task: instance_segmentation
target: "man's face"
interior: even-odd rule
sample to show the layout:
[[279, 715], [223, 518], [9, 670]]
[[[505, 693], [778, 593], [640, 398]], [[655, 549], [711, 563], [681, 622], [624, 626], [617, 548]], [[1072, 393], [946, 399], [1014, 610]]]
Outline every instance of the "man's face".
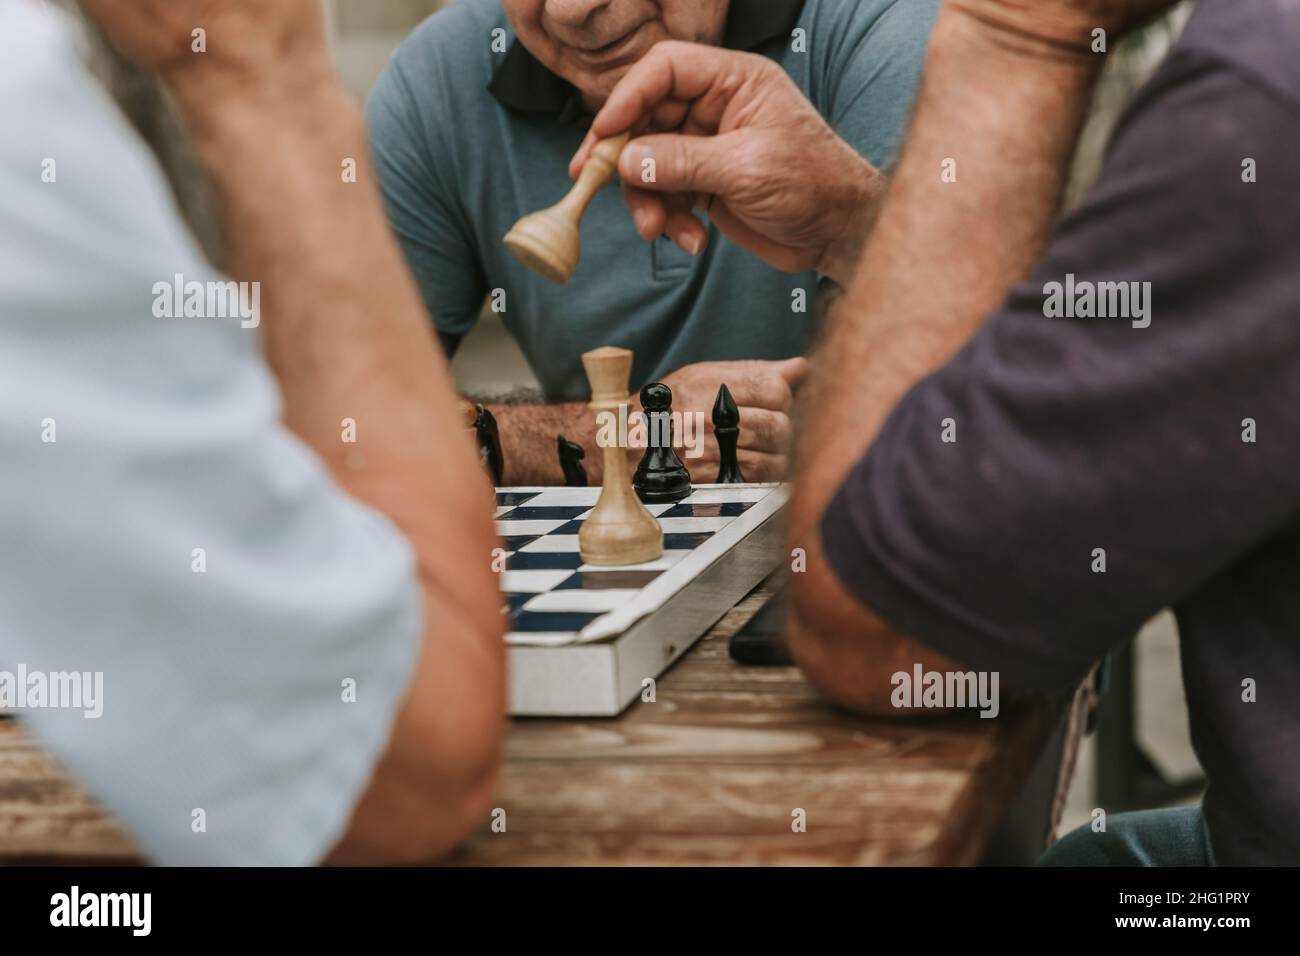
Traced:
[[598, 108], [622, 76], [656, 43], [668, 39], [717, 45], [721, 41], [729, 0], [502, 0], [512, 28], [528, 50], [549, 69], [578, 87], [588, 108]]

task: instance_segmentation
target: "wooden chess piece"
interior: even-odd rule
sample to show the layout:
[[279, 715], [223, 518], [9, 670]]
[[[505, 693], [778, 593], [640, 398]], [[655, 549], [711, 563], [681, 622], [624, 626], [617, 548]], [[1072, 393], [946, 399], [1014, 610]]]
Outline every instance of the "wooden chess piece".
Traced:
[[556, 205], [521, 218], [504, 237], [504, 244], [517, 259], [534, 271], [550, 281], [561, 284], [568, 282], [578, 267], [580, 255], [579, 225], [582, 217], [597, 192], [611, 181], [616, 171], [618, 159], [630, 135], [626, 134], [600, 141], [593, 149], [577, 181], [568, 194]]
[[498, 425], [494, 415], [482, 405], [460, 400], [458, 404], [466, 428], [470, 431], [478, 450], [481, 464], [491, 479], [494, 486], [501, 486], [504, 472], [504, 459]]
[[[629, 477], [625, 437], [616, 426], [613, 438], [603, 442], [604, 477], [599, 498], [590, 516], [583, 521], [579, 533], [580, 554], [584, 562], [597, 565], [629, 565], [657, 560], [663, 553], [663, 532], [658, 523], [637, 497]], [[616, 424], [625, 420], [620, 414], [630, 400], [628, 388], [633, 356], [627, 349], [604, 347], [583, 354], [582, 361], [593, 392], [590, 407], [596, 415], [598, 432], [606, 431], [611, 415]]]
[[740, 418], [739, 410], [728, 388], [725, 383], [720, 386], [712, 412], [712, 421], [720, 452], [720, 464], [716, 484], [736, 484], [745, 483], [739, 467], [737, 450]]
[[582, 462], [585, 458], [585, 449], [580, 445], [568, 441], [562, 434], [557, 436], [557, 450], [565, 486], [570, 487], [588, 487], [588, 476]]
[[641, 389], [640, 396], [643, 412], [646, 417], [649, 437], [648, 446], [634, 474], [633, 487], [641, 501], [647, 503], [666, 503], [679, 501], [692, 493], [690, 475], [673, 448], [672, 393], [669, 387], [660, 383], [652, 383]]

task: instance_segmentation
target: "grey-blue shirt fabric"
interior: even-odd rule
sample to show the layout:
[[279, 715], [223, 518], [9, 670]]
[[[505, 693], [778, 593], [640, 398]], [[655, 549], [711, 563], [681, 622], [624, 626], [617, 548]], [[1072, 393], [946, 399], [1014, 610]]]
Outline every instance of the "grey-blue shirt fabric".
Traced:
[[[595, 346], [618, 345], [635, 351], [634, 388], [687, 364], [710, 360], [786, 358], [803, 352], [813, 331], [816, 273], [786, 274], [770, 268], [710, 227], [710, 247], [696, 260], [664, 238], [649, 244], [639, 238], [618, 188], [598, 193], [582, 223], [582, 259], [573, 280], [561, 287], [535, 275], [506, 252], [501, 239], [520, 216], [554, 204], [572, 185], [566, 169], [591, 120], [579, 111], [507, 106], [490, 88], [506, 60], [528, 58], [510, 31], [500, 0], [463, 0], [429, 17], [400, 46], [370, 97], [367, 111], [379, 176], [392, 222], [438, 331], [458, 337], [472, 329], [489, 292], [550, 400], [579, 400], [588, 392], [579, 355]], [[771, 57], [782, 66], [845, 140], [878, 167], [892, 164], [913, 100], [938, 0], [733, 0], [727, 28], [728, 41]], [[532, 60], [538, 88], [561, 84]]]
[[[893, 626], [968, 667], [1000, 672], [1005, 686], [1042, 687], [1072, 682], [1164, 606], [1177, 614], [1192, 740], [1209, 781], [1204, 807], [1215, 859], [1225, 865], [1300, 864], [1300, 395], [1300, 5], [1294, 0], [1202, 0], [1176, 48], [1122, 119], [1099, 181], [1081, 206], [1064, 220], [1034, 273], [950, 363], [915, 386], [893, 410], [868, 454], [856, 465], [822, 519], [827, 554], [846, 587]], [[1074, 275], [1074, 283], [1150, 282], [1149, 309], [1144, 317], [1070, 318], [1045, 316], [1045, 288]], [[941, 441], [942, 421], [956, 422], [956, 442]]]

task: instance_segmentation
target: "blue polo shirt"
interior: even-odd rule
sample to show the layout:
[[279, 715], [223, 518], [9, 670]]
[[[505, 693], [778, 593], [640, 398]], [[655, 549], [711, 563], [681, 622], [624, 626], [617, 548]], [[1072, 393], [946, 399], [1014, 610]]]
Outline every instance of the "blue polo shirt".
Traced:
[[[582, 261], [568, 285], [554, 285], [515, 261], [501, 241], [518, 217], [553, 204], [572, 186], [566, 169], [590, 122], [572, 85], [547, 70], [512, 36], [500, 0], [462, 0], [428, 18], [398, 49], [373, 92], [367, 110], [379, 176], [389, 214], [438, 331], [453, 340], [471, 331], [489, 293], [551, 401], [583, 399], [588, 390], [579, 355], [595, 346], [616, 345], [634, 350], [633, 388], [690, 363], [713, 360], [786, 358], [804, 352], [813, 331], [817, 273], [785, 274], [769, 267], [710, 227], [710, 247], [695, 259], [663, 237], [650, 244], [639, 238], [618, 188], [598, 193], [582, 223]], [[903, 135], [939, 0], [732, 0], [723, 45], [765, 54], [780, 64], [844, 139], [877, 167], [890, 166]]]

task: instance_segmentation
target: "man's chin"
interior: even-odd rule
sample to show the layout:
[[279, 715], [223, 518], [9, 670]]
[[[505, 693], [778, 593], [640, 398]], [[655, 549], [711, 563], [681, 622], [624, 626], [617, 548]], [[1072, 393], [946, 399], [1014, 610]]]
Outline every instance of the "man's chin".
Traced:
[[588, 86], [584, 93], [591, 98], [605, 99], [610, 95], [618, 84], [630, 71], [635, 64], [630, 63], [608, 69], [589, 79]]
[[578, 88], [587, 102], [603, 102], [637, 62], [645, 56], [655, 44], [669, 38], [658, 31], [649, 34], [624, 56], [609, 64], [601, 65], [584, 62], [580, 55], [570, 54], [571, 74], [565, 78]]
[[595, 72], [585, 70], [580, 73], [570, 73], [563, 77], [578, 90], [584, 103], [593, 113], [602, 106], [619, 82], [630, 70], [633, 64], [628, 64], [623, 66]]

